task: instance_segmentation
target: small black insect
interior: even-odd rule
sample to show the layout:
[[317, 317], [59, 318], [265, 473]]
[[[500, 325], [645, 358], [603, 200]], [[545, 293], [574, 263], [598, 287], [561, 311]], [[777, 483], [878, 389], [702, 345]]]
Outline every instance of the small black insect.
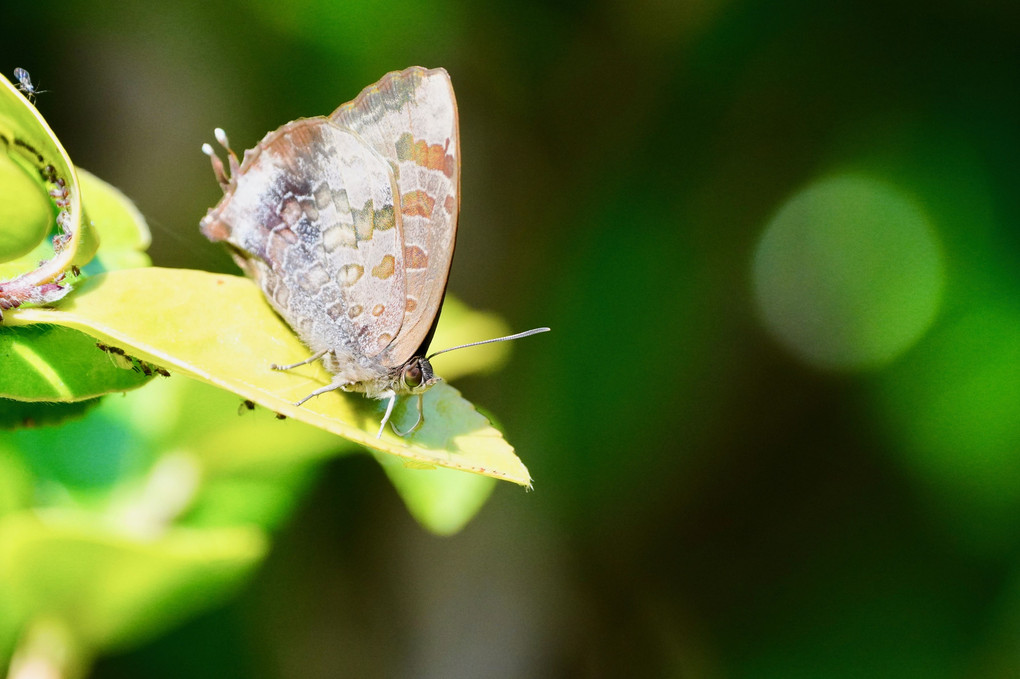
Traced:
[[104, 344], [100, 342], [97, 342], [96, 345], [100, 350], [109, 353], [124, 356], [125, 354], [124, 350], [118, 347], [111, 346]]

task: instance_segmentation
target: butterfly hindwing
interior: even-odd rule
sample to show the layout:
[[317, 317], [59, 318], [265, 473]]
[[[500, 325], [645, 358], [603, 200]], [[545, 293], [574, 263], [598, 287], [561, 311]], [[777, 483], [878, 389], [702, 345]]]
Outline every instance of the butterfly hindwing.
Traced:
[[231, 243], [242, 266], [256, 278], [271, 303], [313, 351], [332, 350], [338, 372], [346, 372], [352, 381], [375, 377], [360, 359], [378, 356], [399, 333], [404, 317], [405, 293], [403, 252], [394, 178], [390, 164], [355, 134], [322, 117], [295, 121], [270, 134], [254, 149], [246, 153], [233, 189], [203, 221], [203, 231], [209, 237]]

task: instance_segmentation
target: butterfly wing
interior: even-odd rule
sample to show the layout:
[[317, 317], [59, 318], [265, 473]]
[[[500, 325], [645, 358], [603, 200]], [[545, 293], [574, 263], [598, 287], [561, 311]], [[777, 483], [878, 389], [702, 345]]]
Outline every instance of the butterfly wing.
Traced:
[[377, 83], [363, 90], [357, 98], [337, 109], [330, 117], [339, 124], [355, 132], [393, 165], [397, 181], [403, 238], [403, 261], [406, 290], [405, 312], [400, 331], [381, 359], [392, 365], [400, 365], [421, 348], [426, 349], [442, 304], [454, 249], [459, 208], [460, 157], [457, 108], [451, 83], [446, 70], [413, 67], [386, 75]]
[[235, 258], [259, 283], [273, 306], [313, 351], [332, 350], [335, 361], [326, 364], [348, 382], [373, 381], [385, 372], [376, 359], [400, 332], [405, 307], [404, 250], [400, 233], [401, 216], [396, 209], [396, 186], [390, 164], [355, 134], [322, 117], [294, 121], [267, 135], [255, 149], [248, 151], [223, 200], [202, 220], [202, 232], [212, 240], [224, 240], [233, 246]]

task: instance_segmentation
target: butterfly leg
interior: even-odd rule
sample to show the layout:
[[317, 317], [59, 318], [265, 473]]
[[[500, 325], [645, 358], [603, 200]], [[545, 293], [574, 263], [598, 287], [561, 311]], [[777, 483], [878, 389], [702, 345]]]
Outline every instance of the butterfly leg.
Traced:
[[334, 382], [317, 389], [305, 397], [294, 403], [295, 406], [299, 406], [314, 397], [332, 391], [343, 388], [344, 384]]
[[423, 394], [418, 394], [418, 401], [417, 406], [418, 414], [418, 418], [415, 424], [409, 429], [403, 432], [399, 431], [393, 422], [390, 423], [392, 429], [398, 436], [403, 437], [408, 435], [418, 430], [424, 422], [423, 411]]
[[387, 422], [389, 421], [391, 415], [395, 404], [396, 394], [393, 390], [388, 390], [379, 395], [379, 398], [385, 398], [389, 399], [387, 405], [384, 416], [383, 416], [378, 433], [376, 438], [380, 438]]
[[323, 357], [329, 350], [325, 349], [304, 360], [292, 364], [286, 365], [271, 364], [270, 369], [280, 371], [285, 371], [304, 365], [311, 363]]

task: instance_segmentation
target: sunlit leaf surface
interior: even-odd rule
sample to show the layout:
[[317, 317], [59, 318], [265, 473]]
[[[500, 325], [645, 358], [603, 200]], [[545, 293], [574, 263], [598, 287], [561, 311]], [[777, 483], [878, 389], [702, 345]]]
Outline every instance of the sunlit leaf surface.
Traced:
[[[329, 392], [298, 407], [292, 404], [331, 379], [320, 365], [307, 365], [289, 372], [271, 371], [270, 364], [296, 362], [308, 356], [308, 351], [265, 302], [259, 289], [247, 278], [185, 270], [151, 268], [111, 272], [94, 277], [56, 309], [27, 309], [11, 315], [11, 324], [51, 323], [81, 330], [136, 357], [227, 389], [281, 414], [312, 424], [374, 449], [400, 456], [415, 465], [450, 467], [529, 485], [531, 476], [499, 432], [448, 384], [440, 383], [425, 393], [425, 424], [414, 434], [401, 438], [387, 429], [379, 440], [375, 437], [384, 404], [340, 391]], [[417, 418], [414, 399], [402, 399], [394, 413], [395, 425], [407, 431]]]

